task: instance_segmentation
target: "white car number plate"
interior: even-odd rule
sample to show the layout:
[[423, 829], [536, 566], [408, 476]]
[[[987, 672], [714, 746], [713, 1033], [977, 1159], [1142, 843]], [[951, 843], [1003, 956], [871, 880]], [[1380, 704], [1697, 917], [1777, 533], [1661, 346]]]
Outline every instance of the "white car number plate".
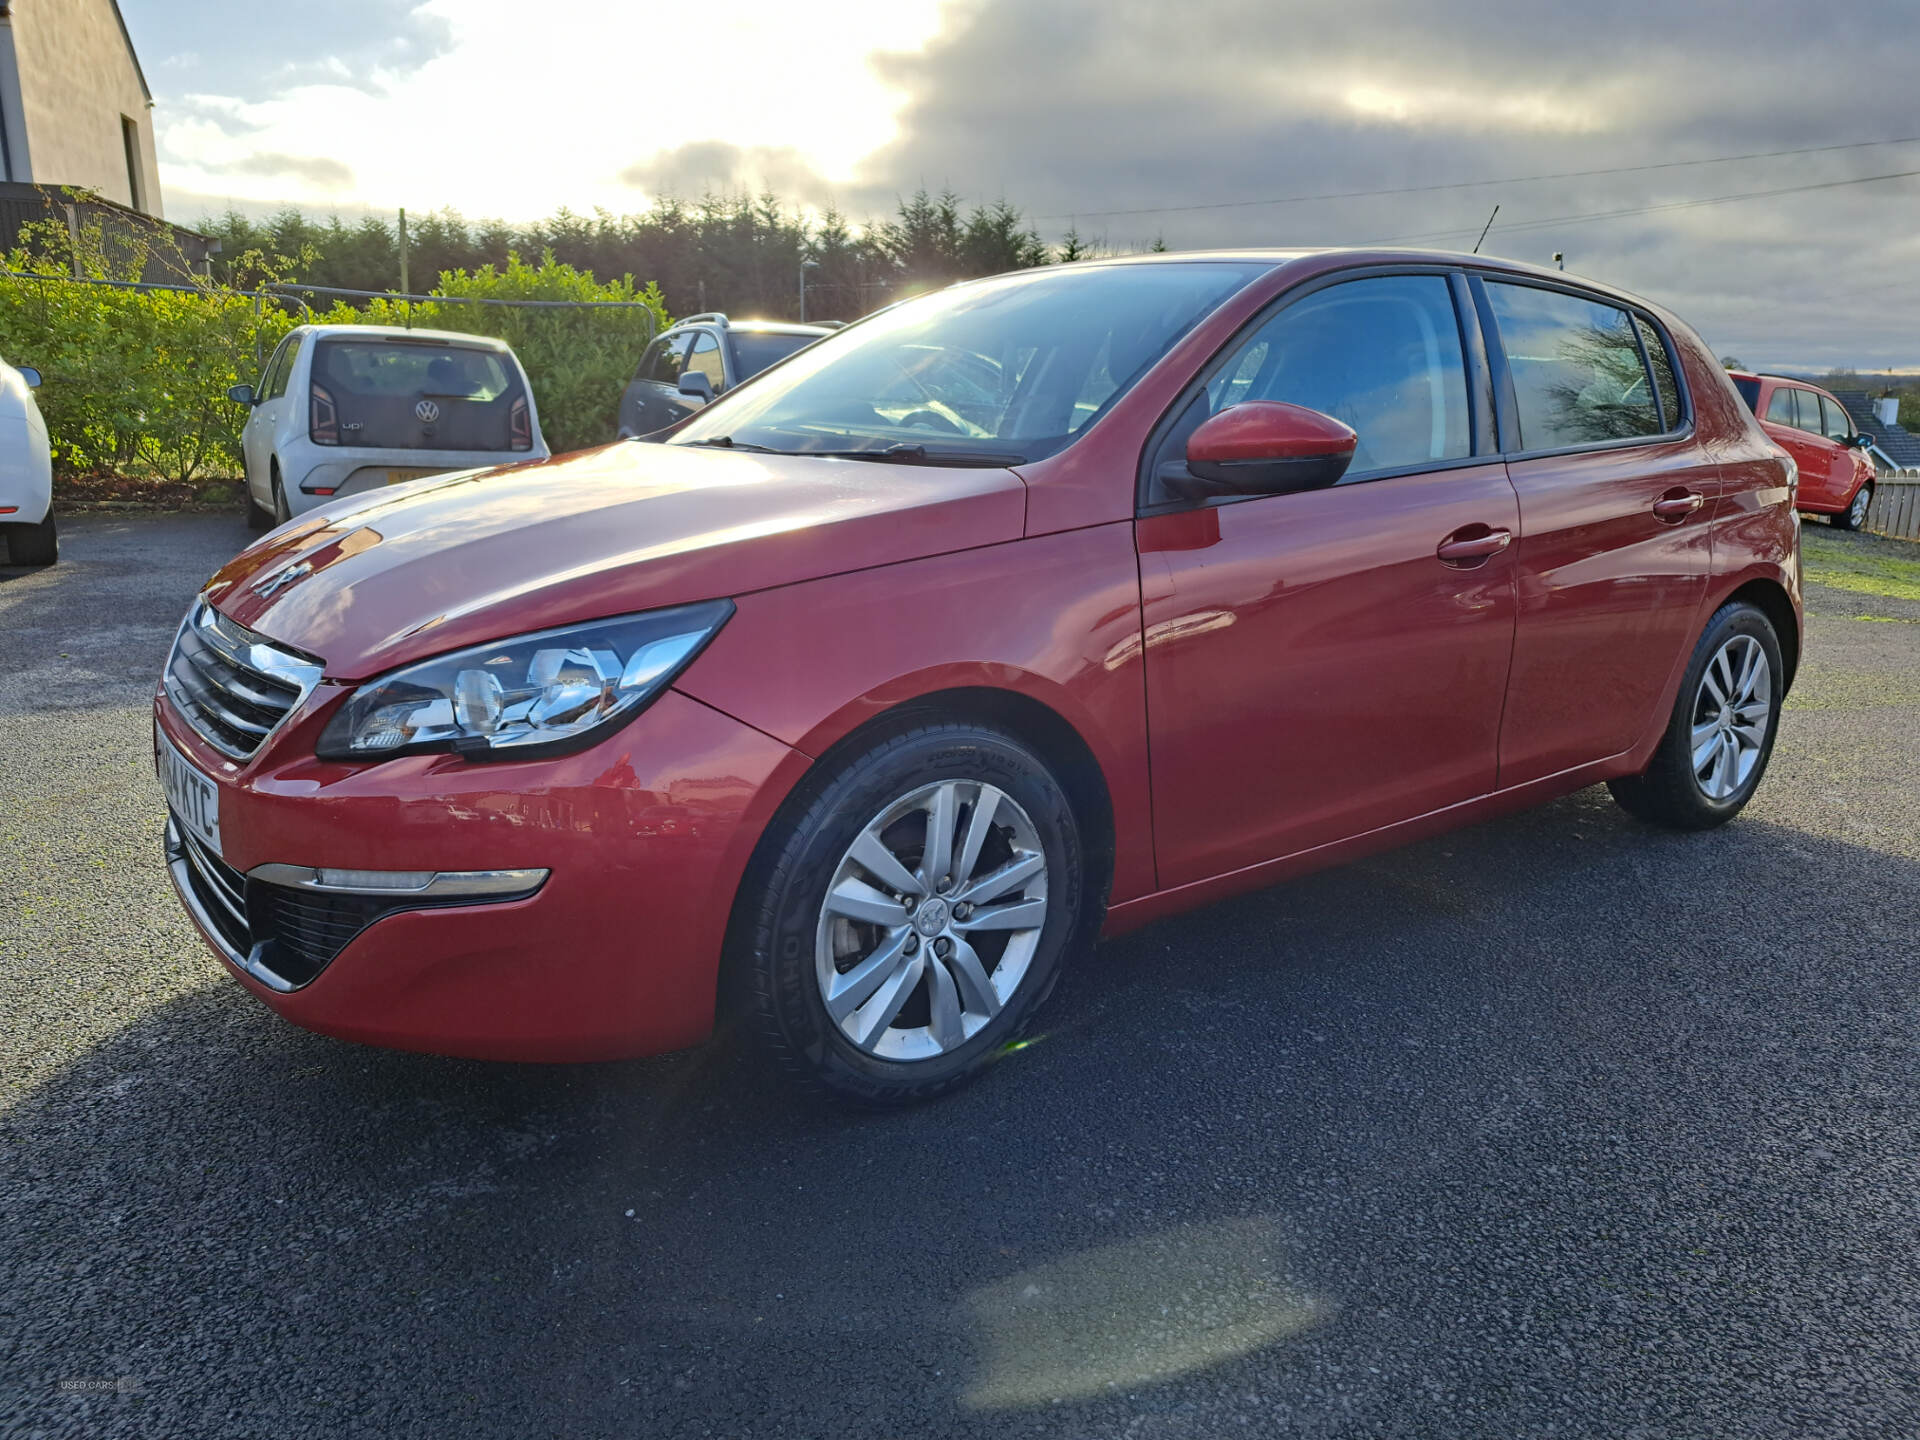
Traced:
[[199, 771], [172, 743], [163, 733], [156, 732], [156, 764], [168, 805], [177, 819], [216, 856], [222, 855], [219, 825], [218, 789], [214, 782]]

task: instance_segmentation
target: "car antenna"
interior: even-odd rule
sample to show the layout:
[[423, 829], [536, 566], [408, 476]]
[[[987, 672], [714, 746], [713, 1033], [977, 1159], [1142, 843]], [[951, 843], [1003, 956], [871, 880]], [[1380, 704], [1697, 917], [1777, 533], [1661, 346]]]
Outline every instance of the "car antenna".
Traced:
[[1496, 203], [1471, 253], [1477, 254], [1499, 211], [1500, 205]]

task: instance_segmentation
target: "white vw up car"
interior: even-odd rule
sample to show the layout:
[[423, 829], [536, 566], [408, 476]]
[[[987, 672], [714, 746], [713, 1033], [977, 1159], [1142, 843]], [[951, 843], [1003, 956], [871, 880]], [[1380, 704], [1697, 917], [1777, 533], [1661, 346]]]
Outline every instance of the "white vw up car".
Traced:
[[28, 366], [17, 369], [0, 359], [0, 562], [21, 566], [45, 566], [57, 559], [57, 537], [51, 507], [51, 469], [48, 430], [31, 390], [40, 384], [40, 373]]
[[497, 339], [459, 333], [367, 326], [304, 325], [291, 330], [270, 358], [257, 385], [235, 385], [228, 398], [252, 408], [242, 434], [250, 522], [259, 527], [287, 520], [327, 499], [422, 476], [548, 457], [527, 377], [509, 346]]

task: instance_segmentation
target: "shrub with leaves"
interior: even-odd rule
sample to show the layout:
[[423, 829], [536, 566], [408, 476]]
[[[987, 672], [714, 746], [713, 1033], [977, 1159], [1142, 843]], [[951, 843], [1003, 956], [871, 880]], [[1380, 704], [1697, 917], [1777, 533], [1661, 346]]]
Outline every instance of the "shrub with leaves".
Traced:
[[[257, 356], [268, 351], [295, 321], [277, 305], [257, 303], [211, 283], [197, 283], [186, 291], [144, 291], [72, 282], [77, 252], [65, 225], [25, 226], [21, 246], [6, 258], [10, 276], [0, 277], [0, 354], [13, 363], [32, 365], [43, 373], [37, 399], [47, 421], [57, 474], [101, 472], [185, 481], [239, 473], [239, 432], [245, 413], [225, 398], [226, 388], [257, 373]], [[106, 246], [96, 224], [79, 235], [78, 268], [90, 280], [128, 280], [138, 275], [145, 256]]]

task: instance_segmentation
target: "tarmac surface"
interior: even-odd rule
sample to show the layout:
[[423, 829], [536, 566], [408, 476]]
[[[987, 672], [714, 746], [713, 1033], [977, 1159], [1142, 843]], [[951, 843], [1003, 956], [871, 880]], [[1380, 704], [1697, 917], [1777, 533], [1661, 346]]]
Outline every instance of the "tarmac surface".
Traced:
[[194, 588], [248, 537], [236, 517], [80, 516], [65, 522], [60, 566], [0, 576], [0, 1433], [4, 1435], [919, 1436], [1898, 1437], [1920, 1430], [1920, 602], [1812, 587], [1805, 661], [1765, 784], [1743, 819], [1710, 835], [1674, 836], [1632, 823], [1601, 790], [1168, 922], [1100, 948], [1066, 979], [1027, 1045], [959, 1096], [906, 1114], [858, 1114], [792, 1099], [724, 1046], [633, 1064], [538, 1069], [384, 1053], [311, 1036], [280, 1021], [228, 980], [175, 903], [160, 863], [161, 798], [151, 770], [146, 696]]

